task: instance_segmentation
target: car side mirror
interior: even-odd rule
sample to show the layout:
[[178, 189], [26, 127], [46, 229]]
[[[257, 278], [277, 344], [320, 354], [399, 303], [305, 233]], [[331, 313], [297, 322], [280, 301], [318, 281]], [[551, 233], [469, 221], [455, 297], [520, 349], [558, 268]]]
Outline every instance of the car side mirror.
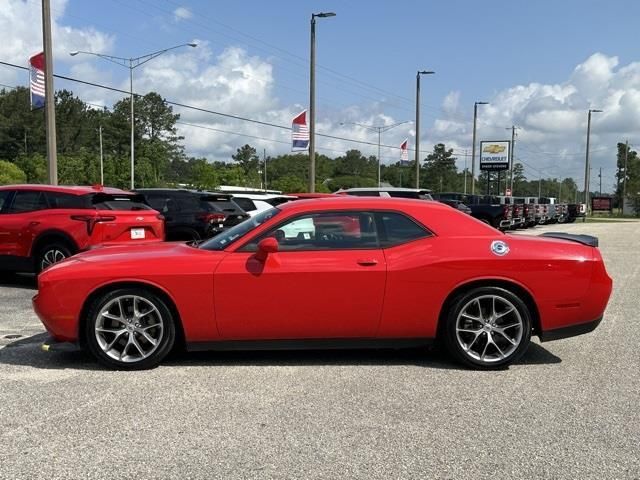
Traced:
[[270, 253], [274, 253], [278, 251], [279, 245], [277, 240], [273, 237], [268, 237], [261, 240], [258, 244], [258, 250], [254, 256], [260, 261], [265, 261]]

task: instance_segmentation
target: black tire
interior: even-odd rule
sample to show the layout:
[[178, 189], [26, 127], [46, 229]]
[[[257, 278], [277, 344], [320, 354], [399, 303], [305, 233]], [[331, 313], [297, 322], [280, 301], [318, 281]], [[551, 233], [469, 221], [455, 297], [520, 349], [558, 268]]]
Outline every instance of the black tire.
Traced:
[[[84, 344], [97, 361], [108, 368], [120, 370], [140, 370], [154, 368], [166, 357], [174, 346], [176, 334], [175, 320], [165, 301], [155, 294], [143, 288], [124, 288], [107, 292], [94, 300], [88, 311], [84, 334]], [[128, 303], [129, 299], [135, 302], [139, 298], [137, 310], [141, 303], [145, 309], [138, 312], [144, 314], [137, 317], [133, 315], [133, 304]], [[123, 305], [125, 312], [119, 312], [120, 319], [113, 319], [120, 308], [116, 305]], [[111, 316], [107, 318], [100, 313], [110, 306], [116, 307], [115, 311], [110, 308], [105, 312]], [[156, 345], [146, 339], [150, 337], [156, 340]], [[161, 327], [153, 327], [157, 322]], [[146, 356], [143, 350], [149, 350]], [[102, 331], [97, 331], [98, 326]]]
[[[531, 314], [525, 302], [511, 291], [498, 287], [478, 287], [459, 295], [452, 301], [444, 319], [444, 341], [447, 349], [455, 360], [471, 368], [483, 370], [490, 370], [502, 368], [516, 361], [524, 354], [530, 342], [531, 332]], [[497, 304], [505, 308], [498, 313], [495, 302], [491, 308], [491, 297], [502, 299]], [[461, 315], [464, 313], [473, 312], [476, 307], [480, 311], [476, 314], [469, 317]], [[473, 316], [484, 317], [484, 320], [471, 320]], [[506, 322], [521, 325], [509, 327]], [[480, 301], [480, 307], [477, 307], [476, 301]], [[483, 324], [486, 319], [489, 325]], [[494, 318], [496, 313], [502, 314]], [[484, 344], [484, 352], [480, 354]], [[509, 312], [510, 307], [515, 310]], [[493, 309], [493, 316], [489, 313]]]
[[52, 242], [54, 243], [49, 243], [40, 248], [37, 253], [35, 267], [36, 273], [39, 273], [46, 268], [73, 255], [73, 251], [66, 243], [58, 242]]

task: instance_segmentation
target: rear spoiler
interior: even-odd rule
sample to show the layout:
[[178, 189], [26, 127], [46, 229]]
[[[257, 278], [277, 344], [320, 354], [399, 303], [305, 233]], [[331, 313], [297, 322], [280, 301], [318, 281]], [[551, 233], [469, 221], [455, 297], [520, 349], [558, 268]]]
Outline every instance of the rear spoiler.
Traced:
[[562, 239], [574, 242], [593, 247], [598, 247], [598, 238], [593, 236], [581, 234], [581, 235], [576, 234], [572, 234], [561, 232], [545, 232], [539, 236], [548, 237]]

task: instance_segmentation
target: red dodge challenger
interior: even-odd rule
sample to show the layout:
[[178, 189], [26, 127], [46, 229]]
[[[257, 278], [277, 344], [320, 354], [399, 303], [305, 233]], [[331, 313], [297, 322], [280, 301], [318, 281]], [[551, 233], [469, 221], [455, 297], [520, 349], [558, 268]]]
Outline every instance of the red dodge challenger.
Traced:
[[143, 246], [109, 247], [83, 252], [45, 270], [38, 278], [39, 292], [34, 298], [34, 308], [55, 341], [77, 342], [103, 364], [115, 369], [142, 369], [157, 366], [175, 345], [182, 344], [189, 350], [200, 350], [419, 346], [441, 340], [456, 360], [476, 369], [500, 368], [517, 360], [527, 349], [532, 334], [545, 341], [591, 332], [602, 319], [612, 286], [594, 237], [558, 233], [535, 237], [506, 235], [477, 220], [440, 203], [421, 200], [340, 196], [286, 203], [258, 215], [200, 244], [164, 243]]

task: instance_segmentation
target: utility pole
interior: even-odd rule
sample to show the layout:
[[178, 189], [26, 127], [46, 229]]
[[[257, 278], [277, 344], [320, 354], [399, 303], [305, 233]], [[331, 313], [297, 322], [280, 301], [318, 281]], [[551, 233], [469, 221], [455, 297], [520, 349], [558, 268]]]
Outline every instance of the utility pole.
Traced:
[[264, 178], [264, 189], [267, 190], [267, 165], [266, 152], [266, 148], [263, 148], [263, 158]]
[[99, 135], [100, 157], [100, 184], [104, 186], [104, 178], [103, 157], [103, 142], [102, 131], [102, 127], [100, 124], [99, 129]]
[[45, 63], [45, 110], [46, 132], [48, 167], [48, 182], [53, 185], [58, 185], [57, 166], [57, 152], [55, 110], [55, 95], [53, 81], [53, 63], [51, 23], [50, 0], [42, 0], [42, 14], [43, 36]]
[[467, 151], [465, 148], [464, 153], [465, 160], [464, 173], [464, 193], [466, 196], [467, 192], [467, 168], [468, 170], [467, 163]]
[[416, 117], [415, 121], [416, 131], [415, 147], [416, 179], [416, 183], [415, 188], [420, 189], [420, 183], [419, 179], [420, 173], [420, 79], [421, 75], [425, 75], [436, 74], [432, 71], [426, 71], [417, 71], [416, 78]]
[[599, 196], [602, 195], [602, 167], [600, 167], [599, 170], [599, 193], [598, 191]]
[[489, 103], [487, 102], [475, 102], [474, 105], [473, 128], [472, 141], [472, 160], [471, 158], [472, 166], [472, 172], [471, 179], [472, 183], [471, 188], [471, 195], [475, 194], [475, 162], [476, 140], [477, 114], [477, 109], [478, 105], [484, 105]]
[[627, 167], [628, 159], [629, 143], [627, 138], [626, 142], [625, 153], [624, 175], [623, 183], [622, 200], [622, 214], [624, 214], [624, 206], [626, 199], [626, 193]]
[[[590, 139], [591, 119], [592, 113], [597, 113], [602, 112], [602, 110], [594, 109], [589, 109], [588, 114], [587, 136], [586, 143], [585, 171], [585, 179], [584, 191], [585, 198], [586, 212], [588, 215], [589, 209], [590, 211], [589, 204], [589, 190], [590, 170], [589, 157]], [[586, 222], [586, 214], [583, 218], [583, 222]]]
[[539, 176], [539, 183], [538, 196], [538, 200], [541, 196], [541, 182], [542, 178], [543, 177]]

